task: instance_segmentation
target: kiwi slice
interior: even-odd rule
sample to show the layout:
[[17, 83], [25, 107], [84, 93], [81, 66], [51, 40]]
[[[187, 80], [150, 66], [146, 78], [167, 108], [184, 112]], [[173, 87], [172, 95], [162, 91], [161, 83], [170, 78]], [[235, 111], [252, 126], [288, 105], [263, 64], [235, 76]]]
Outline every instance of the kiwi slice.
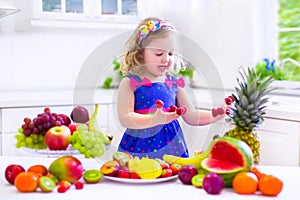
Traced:
[[121, 166], [125, 166], [127, 162], [131, 159], [129, 155], [128, 154], [124, 152], [117, 151], [113, 153], [113, 160], [115, 160], [119, 162]]
[[41, 190], [41, 191], [45, 192], [49, 192], [53, 191], [56, 186], [55, 182], [50, 178], [45, 176], [41, 176], [43, 177], [40, 177], [39, 182], [39, 187]]
[[194, 176], [191, 181], [194, 186], [198, 188], [201, 188], [202, 187], [202, 183], [205, 176], [205, 174], [198, 174]]
[[98, 170], [86, 170], [83, 175], [83, 177], [86, 183], [97, 183], [101, 180], [102, 176], [102, 173]]

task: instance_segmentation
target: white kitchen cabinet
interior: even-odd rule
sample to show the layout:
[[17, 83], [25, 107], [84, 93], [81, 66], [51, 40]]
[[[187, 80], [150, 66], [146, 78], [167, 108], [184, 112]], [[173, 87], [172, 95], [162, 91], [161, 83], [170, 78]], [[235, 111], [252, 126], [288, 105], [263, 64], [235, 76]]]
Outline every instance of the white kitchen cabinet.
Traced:
[[264, 165], [290, 166], [299, 166], [300, 162], [300, 154], [299, 156], [300, 148], [299, 144], [300, 142], [300, 122], [284, 120], [280, 119], [266, 118], [264, 124], [257, 130], [261, 143], [261, 154], [259, 164]]

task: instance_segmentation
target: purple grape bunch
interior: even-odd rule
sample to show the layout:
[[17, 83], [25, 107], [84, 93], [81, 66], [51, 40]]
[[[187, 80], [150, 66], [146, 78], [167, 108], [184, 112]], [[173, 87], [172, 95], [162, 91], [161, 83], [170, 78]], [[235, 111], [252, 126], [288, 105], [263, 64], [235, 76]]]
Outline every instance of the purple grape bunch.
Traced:
[[59, 126], [64, 125], [68, 126], [71, 122], [70, 118], [67, 115], [63, 114], [51, 113], [50, 108], [46, 107], [43, 113], [38, 114], [37, 117], [36, 117], [31, 120], [28, 116], [24, 118], [24, 125], [23, 123], [21, 127], [23, 130], [23, 134], [27, 137], [28, 137], [32, 134], [42, 135], [44, 136], [49, 129], [55, 126]]

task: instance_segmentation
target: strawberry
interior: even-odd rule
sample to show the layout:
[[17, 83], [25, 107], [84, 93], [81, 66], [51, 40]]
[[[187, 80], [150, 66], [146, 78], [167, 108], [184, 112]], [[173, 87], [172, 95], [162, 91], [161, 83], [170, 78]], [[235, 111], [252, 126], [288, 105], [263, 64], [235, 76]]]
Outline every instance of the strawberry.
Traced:
[[160, 177], [163, 178], [169, 177], [173, 175], [173, 172], [171, 168], [166, 168], [164, 169], [163, 169], [161, 174]]
[[61, 185], [57, 188], [57, 192], [62, 193], [64, 193], [68, 190], [67, 186], [63, 185]]
[[137, 173], [133, 172], [130, 173], [130, 178], [133, 179], [140, 179], [140, 177]]
[[71, 185], [71, 183], [69, 181], [63, 180], [60, 182], [60, 186], [65, 186], [67, 190], [70, 189]]

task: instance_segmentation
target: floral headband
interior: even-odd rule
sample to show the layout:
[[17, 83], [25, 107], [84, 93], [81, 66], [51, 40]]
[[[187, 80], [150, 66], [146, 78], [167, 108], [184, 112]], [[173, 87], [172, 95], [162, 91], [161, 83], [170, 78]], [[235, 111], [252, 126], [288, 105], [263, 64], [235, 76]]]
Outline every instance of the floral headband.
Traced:
[[174, 29], [173, 27], [167, 24], [163, 23], [160, 22], [162, 21], [154, 20], [149, 20], [147, 24], [142, 26], [141, 27], [138, 34], [138, 43], [141, 44], [141, 42], [150, 34], [148, 33], [154, 32], [162, 28], [167, 28]]

